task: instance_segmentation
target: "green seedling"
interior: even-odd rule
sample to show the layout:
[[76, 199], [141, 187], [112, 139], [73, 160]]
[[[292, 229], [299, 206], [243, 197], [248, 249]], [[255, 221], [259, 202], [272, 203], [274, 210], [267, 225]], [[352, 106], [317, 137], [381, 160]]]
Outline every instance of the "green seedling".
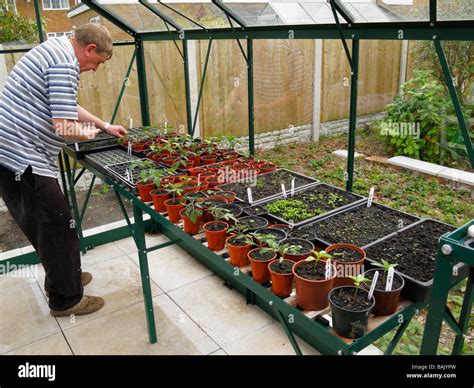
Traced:
[[333, 257], [332, 255], [323, 250], [322, 250], [318, 252], [316, 251], [315, 251], [310, 252], [315, 256], [310, 256], [304, 260], [307, 262], [314, 262], [314, 270], [316, 270], [318, 262], [322, 260], [323, 259], [332, 259]]
[[234, 216], [230, 210], [224, 208], [218, 207], [212, 207], [207, 210], [212, 214], [213, 218], [214, 217], [215, 221], [227, 221], [231, 220], [235, 222], [237, 221], [237, 220]]
[[187, 197], [185, 198], [189, 201], [188, 203], [185, 207], [183, 213], [188, 217], [189, 217], [192, 223], [196, 223], [197, 220], [203, 213], [202, 209], [198, 203], [196, 203], [195, 198]]
[[392, 264], [387, 261], [383, 259], [382, 258], [382, 263], [376, 262], [373, 263], [375, 266], [383, 268], [383, 272], [382, 283], [383, 285], [385, 282], [386, 274], [387, 274], [389, 269], [392, 268], [396, 267], [398, 264]]
[[360, 274], [356, 276], [349, 276], [350, 279], [353, 280], [355, 287], [356, 288], [354, 293], [353, 298], [354, 302], [356, 301], [356, 297], [359, 289], [362, 284], [368, 284], [372, 281], [370, 279], [366, 278], [361, 274]]

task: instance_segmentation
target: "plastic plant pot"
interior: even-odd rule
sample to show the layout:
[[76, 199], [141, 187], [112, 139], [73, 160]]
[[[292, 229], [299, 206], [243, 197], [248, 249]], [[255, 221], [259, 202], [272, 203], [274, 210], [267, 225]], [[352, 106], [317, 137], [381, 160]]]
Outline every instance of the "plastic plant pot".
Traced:
[[[294, 264], [294, 262], [288, 260], [284, 260], [281, 264], [279, 259], [274, 260], [268, 264], [268, 268], [270, 273], [272, 284], [272, 292], [276, 295], [282, 298], [287, 298], [291, 294], [293, 287], [293, 280], [294, 276], [292, 272], [292, 267]], [[280, 268], [283, 268], [280, 273]]]
[[227, 231], [229, 226], [226, 222], [218, 221], [211, 221], [204, 224], [203, 228], [205, 233], [209, 249], [213, 251], [219, 251], [223, 250], [225, 246], [226, 236]]
[[266, 283], [270, 281], [270, 273], [268, 267], [269, 263], [276, 259], [277, 253], [274, 251], [269, 251], [265, 253], [260, 253], [262, 249], [261, 247], [250, 250], [248, 253], [247, 257], [250, 263], [252, 270], [252, 276], [254, 280], [261, 284]]

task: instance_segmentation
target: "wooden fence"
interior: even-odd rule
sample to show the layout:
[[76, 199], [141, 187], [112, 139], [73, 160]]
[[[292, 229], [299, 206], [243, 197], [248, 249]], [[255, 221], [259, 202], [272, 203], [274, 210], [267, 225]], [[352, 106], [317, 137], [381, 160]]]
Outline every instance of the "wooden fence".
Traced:
[[[254, 72], [255, 132], [259, 133], [312, 123], [314, 104], [313, 92], [314, 70], [314, 40], [255, 40], [254, 45]], [[202, 135], [232, 134], [241, 136], [247, 134], [248, 123], [247, 70], [244, 59], [235, 40], [213, 41], [203, 93], [199, 121]], [[173, 42], [146, 42], [145, 55], [151, 122], [157, 123], [167, 122], [187, 130], [186, 119], [183, 61]], [[358, 114], [363, 115], [382, 111], [398, 91], [401, 53], [401, 41], [362, 41], [360, 52], [359, 107]], [[133, 46], [120, 46], [115, 49], [113, 57], [95, 73], [82, 73], [78, 99], [81, 105], [100, 117], [110, 121], [133, 51]], [[348, 117], [350, 82], [350, 69], [340, 40], [324, 40], [322, 51], [320, 121], [324, 122]], [[137, 74], [134, 64], [115, 122], [127, 126], [141, 124]], [[208, 41], [196, 41], [197, 92], [199, 88]], [[11, 68], [21, 54], [6, 55], [7, 70]], [[245, 51], [246, 42], [242, 42]]]

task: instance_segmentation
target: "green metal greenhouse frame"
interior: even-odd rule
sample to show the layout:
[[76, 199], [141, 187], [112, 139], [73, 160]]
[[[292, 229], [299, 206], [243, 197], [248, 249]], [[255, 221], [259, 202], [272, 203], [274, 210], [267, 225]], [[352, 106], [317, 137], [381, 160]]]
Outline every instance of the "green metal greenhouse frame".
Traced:
[[[355, 138], [357, 115], [357, 86], [359, 71], [359, 45], [361, 40], [419, 40], [432, 41], [440, 63], [456, 114], [470, 163], [474, 168], [474, 152], [467, 125], [442, 45], [443, 41], [453, 40], [474, 41], [474, 20], [462, 20], [450, 21], [438, 20], [437, 0], [429, 0], [429, 21], [406, 21], [379, 23], [358, 23], [346, 6], [347, 2], [336, 0], [327, 0], [335, 20], [334, 24], [281, 25], [253, 26], [247, 25], [244, 19], [222, 0], [212, 0], [212, 4], [226, 15], [230, 28], [208, 28], [173, 8], [170, 4], [158, 0], [159, 4], [199, 27], [185, 30], [172, 18], [155, 7], [146, 0], [139, 0], [138, 4], [160, 18], [166, 27], [166, 31], [139, 31], [95, 0], [83, 0], [84, 4], [130, 35], [134, 42], [123, 42], [116, 45], [134, 45], [135, 47], [112, 117], [111, 122], [115, 119], [132, 66], [136, 62], [138, 76], [142, 125], [150, 125], [150, 119], [144, 51], [144, 41], [172, 40], [183, 59], [188, 133], [194, 135], [213, 39], [236, 39], [247, 65], [248, 79], [248, 114], [249, 148], [252, 154], [255, 150], [253, 75], [253, 40], [258, 39], [340, 39], [351, 68], [351, 80], [347, 174], [346, 190], [352, 191], [354, 168]], [[132, 235], [139, 250], [140, 266], [150, 342], [155, 343], [157, 339], [151, 297], [147, 258], [148, 252], [174, 244], [178, 244], [245, 295], [248, 303], [256, 304], [280, 322], [297, 354], [302, 354], [293, 334], [298, 334], [312, 346], [326, 354], [354, 354], [393, 328], [400, 326], [385, 353], [390, 355], [413, 316], [424, 304], [414, 303], [400, 313], [403, 317], [403, 324], [398, 323], [393, 317], [372, 332], [349, 345], [320, 327], [246, 276], [241, 276], [237, 280], [233, 268], [223, 261], [216, 260], [216, 255], [100, 172], [84, 162], [82, 171], [76, 176], [77, 162], [71, 167], [69, 158], [62, 153], [59, 158], [63, 186], [74, 215], [83, 252], [90, 248]], [[473, 298], [472, 291], [472, 278], [468, 283], [459, 324], [446, 307], [446, 298], [451, 285], [451, 276], [454, 265], [459, 261], [474, 267], [473, 250], [462, 245], [462, 239], [472, 221], [460, 229], [440, 239], [433, 291], [421, 350], [421, 354], [435, 354], [443, 319], [451, 326], [457, 335], [452, 354], [460, 354], [463, 343], [463, 335], [467, 330]], [[84, 238], [81, 225], [96, 175], [112, 186], [128, 226]], [[202, 74], [196, 111], [193, 118], [191, 107], [187, 44], [188, 40], [205, 40], [209, 41]], [[87, 167], [94, 175], [83, 209], [79, 211], [74, 187]], [[170, 238], [169, 242], [150, 248], [145, 247], [144, 230], [157, 228]], [[35, 252], [3, 261], [15, 264], [35, 264], [39, 262]], [[124, 207], [121, 196], [132, 202], [135, 220], [132, 224]], [[34, 0], [39, 36], [42, 43], [43, 37], [38, 0]], [[295, 324], [290, 326], [284, 317], [294, 315]], [[0, 50], [0, 54], [24, 51], [20, 49]], [[143, 221], [143, 213], [149, 213], [151, 221]], [[247, 41], [247, 49], [245, 53], [240, 40]], [[345, 41], [352, 40], [352, 53]], [[178, 44], [178, 40], [182, 40], [182, 50]]]

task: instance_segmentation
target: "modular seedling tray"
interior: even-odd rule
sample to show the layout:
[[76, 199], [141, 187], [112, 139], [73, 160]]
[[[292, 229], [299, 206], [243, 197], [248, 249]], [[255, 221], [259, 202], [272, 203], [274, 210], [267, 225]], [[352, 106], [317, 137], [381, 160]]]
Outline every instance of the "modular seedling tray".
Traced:
[[67, 143], [63, 146], [67, 154], [77, 160], [83, 159], [86, 155], [98, 152], [114, 149], [118, 149], [120, 146], [117, 141], [117, 138], [113, 137], [102, 139], [96, 139], [88, 141], [77, 142], [73, 142]]
[[360, 247], [375, 241], [420, 220], [419, 218], [377, 203], [372, 203], [371, 207], [367, 207], [367, 201], [344, 209], [300, 228], [300, 230], [311, 231], [316, 237], [315, 244], [323, 249], [332, 244], [341, 243], [353, 244]]
[[286, 169], [278, 169], [274, 171], [258, 175], [255, 182], [250, 182], [243, 180], [224, 184], [218, 187], [224, 191], [228, 191], [236, 193], [236, 198], [241, 201], [245, 202], [248, 201], [247, 189], [251, 187], [252, 193], [253, 204], [258, 204], [261, 202], [280, 196], [282, 191], [281, 184], [284, 184], [287, 191], [289, 192], [291, 188], [291, 183], [292, 179], [295, 179], [295, 189], [304, 188], [319, 182], [318, 180]]
[[[367, 263], [372, 267], [374, 261], [379, 262], [383, 259], [391, 263], [396, 263], [395, 272], [405, 279], [405, 286], [401, 293], [403, 297], [414, 302], [423, 303], [427, 301], [431, 293], [435, 269], [438, 241], [440, 237], [455, 230], [453, 226], [430, 219], [425, 219], [414, 223], [398, 231], [369, 244], [363, 247], [367, 254]], [[454, 266], [452, 280], [453, 284], [467, 275], [468, 269], [466, 265], [459, 263]]]
[[[267, 217], [277, 223], [287, 224], [297, 228], [362, 202], [366, 200], [366, 198], [325, 183], [315, 183], [315, 184], [295, 190], [294, 196], [291, 196], [289, 190], [285, 199], [281, 194], [277, 197], [258, 204], [268, 209]], [[267, 206], [284, 199], [289, 200], [299, 200], [303, 206], [307, 207], [308, 217], [302, 220], [288, 219], [281, 215], [271, 211]], [[285, 211], [289, 208], [285, 203]]]
[[85, 160], [93, 166], [102, 172], [106, 172], [106, 166], [111, 165], [118, 164], [130, 161], [138, 158], [133, 155], [129, 155], [124, 151], [120, 149], [114, 149], [107, 151], [99, 152], [91, 154], [85, 156]]
[[[113, 180], [126, 189], [136, 195], [137, 193], [136, 185], [139, 180], [139, 175], [142, 169], [138, 167], [134, 167], [133, 171], [129, 171], [129, 167], [132, 161], [128, 161], [120, 163], [105, 166], [106, 172]], [[163, 166], [154, 162], [154, 169], [163, 169]], [[144, 159], [142, 160], [151, 161], [148, 159]]]

